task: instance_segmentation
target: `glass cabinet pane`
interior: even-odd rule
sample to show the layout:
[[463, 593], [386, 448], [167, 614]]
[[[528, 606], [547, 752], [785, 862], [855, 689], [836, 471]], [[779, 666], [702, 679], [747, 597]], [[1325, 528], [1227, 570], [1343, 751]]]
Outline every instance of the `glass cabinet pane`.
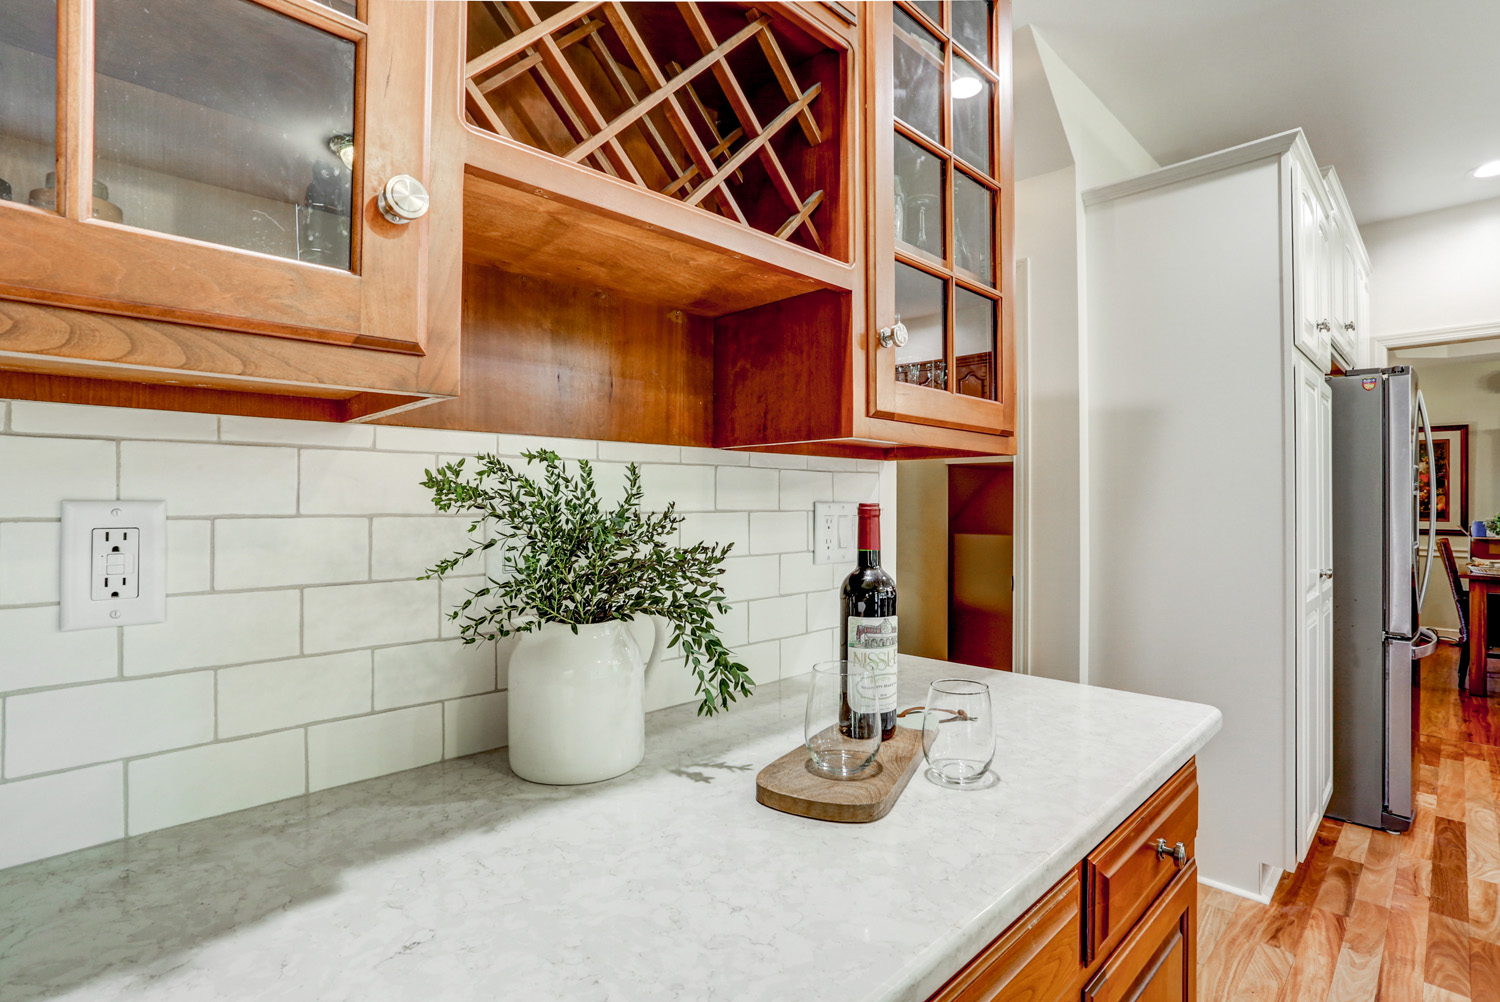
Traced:
[[993, 238], [994, 234], [993, 197], [989, 189], [975, 181], [960, 171], [954, 171], [954, 186], [955, 265], [988, 285], [994, 285], [993, 263]]
[[3, 0], [0, 4], [0, 201], [29, 202], [53, 210], [56, 206], [55, 166], [56, 156], [57, 0]]
[[947, 386], [946, 356], [945, 347], [947, 281], [899, 262], [895, 266], [894, 296], [896, 313], [908, 330], [908, 344], [896, 349], [896, 377], [898, 381], [930, 386], [941, 389]]
[[348, 269], [351, 251], [355, 44], [246, 0], [97, 0], [95, 162], [96, 196], [111, 205], [116, 222], [276, 256]]
[[992, 86], [971, 64], [960, 58], [955, 58], [953, 64], [953, 121], [954, 133], [953, 152], [988, 175], [993, 172], [991, 132]]
[[936, 25], [941, 25], [941, 0], [914, 0], [912, 6], [920, 11]]
[[351, 17], [357, 17], [357, 7], [356, 0], [315, 0], [319, 3]]
[[941, 141], [941, 126], [943, 91], [943, 44], [906, 12], [898, 9], [894, 13], [893, 72], [894, 113], [898, 119], [935, 140]]
[[895, 240], [925, 252], [940, 260], [944, 259], [944, 216], [945, 166], [944, 161], [899, 134], [894, 137], [895, 174], [894, 178]]
[[987, 0], [951, 0], [951, 31], [953, 39], [969, 53], [983, 61], [985, 65], [993, 68], [993, 56], [989, 47], [990, 29], [990, 13], [991, 3]]
[[996, 382], [995, 363], [996, 301], [961, 287], [955, 291], [955, 363], [956, 371], [953, 389], [957, 393], [990, 399], [995, 397]]

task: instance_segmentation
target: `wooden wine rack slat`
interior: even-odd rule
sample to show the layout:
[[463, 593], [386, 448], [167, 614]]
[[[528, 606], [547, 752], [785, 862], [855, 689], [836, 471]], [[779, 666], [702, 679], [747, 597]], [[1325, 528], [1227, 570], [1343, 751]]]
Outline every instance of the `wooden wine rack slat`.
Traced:
[[[506, 106], [511, 86], [524, 81], [537, 87], [574, 145], [552, 151], [563, 157], [683, 201], [789, 241], [798, 233], [812, 249], [825, 250], [827, 217], [824, 189], [802, 195], [785, 158], [825, 141], [814, 109], [824, 84], [801, 85], [772, 28], [774, 17], [754, 8], [743, 8], [746, 24], [732, 33], [723, 26], [724, 5], [716, 5], [722, 37], [716, 36], [704, 3], [626, 4], [604, 0], [571, 4], [545, 17], [530, 0], [478, 0], [507, 38], [469, 59], [464, 72], [468, 115], [477, 127], [536, 146], [507, 127]], [[762, 205], [753, 224], [743, 208], [761, 198], [745, 169], [754, 157], [765, 173], [753, 175], [756, 184], [767, 185], [788, 214], [769, 223]], [[652, 40], [670, 36], [680, 52], [682, 39], [690, 37], [699, 57], [686, 66], [654, 49]], [[773, 116], [767, 111], [767, 97], [779, 91], [786, 102]], [[701, 83], [711, 78], [722, 101], [705, 99]], [[795, 121], [800, 139], [772, 141]], [[673, 23], [654, 22], [643, 32], [641, 18], [668, 18], [676, 11]], [[754, 38], [761, 56], [747, 59], [742, 50]], [[593, 60], [586, 74], [575, 60]], [[614, 93], [600, 93], [601, 80]]]

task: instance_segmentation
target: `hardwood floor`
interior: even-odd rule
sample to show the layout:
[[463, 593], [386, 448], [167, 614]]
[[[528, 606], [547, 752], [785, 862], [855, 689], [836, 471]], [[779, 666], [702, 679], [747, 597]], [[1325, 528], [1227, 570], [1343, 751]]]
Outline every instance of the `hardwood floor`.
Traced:
[[1284, 875], [1269, 906], [1207, 887], [1199, 887], [1200, 1002], [1371, 1002], [1500, 1002], [1500, 696], [1481, 699], [1460, 696], [1456, 679], [1457, 649], [1446, 644], [1423, 662], [1417, 814], [1412, 830], [1400, 836], [1324, 819], [1306, 860], [1295, 873]]

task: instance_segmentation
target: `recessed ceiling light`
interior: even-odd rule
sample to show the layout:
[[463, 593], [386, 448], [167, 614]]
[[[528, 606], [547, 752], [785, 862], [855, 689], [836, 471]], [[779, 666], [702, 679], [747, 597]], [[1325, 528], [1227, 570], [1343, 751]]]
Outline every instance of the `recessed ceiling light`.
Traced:
[[1494, 160], [1481, 165], [1472, 172], [1472, 176], [1476, 178], [1488, 178], [1500, 176], [1500, 160]]
[[[972, 76], [955, 74], [952, 83], [952, 94], [955, 99], [965, 99], [973, 97], [979, 94], [983, 88], [982, 82], [977, 76]], [[1500, 162], [1496, 162], [1497, 171], [1500, 171]]]

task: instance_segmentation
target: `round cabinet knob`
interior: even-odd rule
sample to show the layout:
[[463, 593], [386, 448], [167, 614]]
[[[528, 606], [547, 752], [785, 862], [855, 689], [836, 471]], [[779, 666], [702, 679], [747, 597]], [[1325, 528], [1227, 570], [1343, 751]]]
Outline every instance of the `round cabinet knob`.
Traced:
[[881, 346], [886, 347], [903, 347], [908, 343], [909, 337], [908, 330], [898, 314], [894, 324], [888, 327], [881, 328], [878, 333]]
[[1155, 842], [1155, 848], [1158, 860], [1169, 855], [1177, 867], [1185, 865], [1187, 858], [1187, 850], [1183, 842], [1178, 842], [1170, 848], [1165, 840], [1160, 838]]
[[404, 174], [391, 177], [377, 196], [378, 208], [386, 219], [395, 224], [404, 225], [425, 215], [429, 208], [430, 196], [424, 185], [414, 177]]

